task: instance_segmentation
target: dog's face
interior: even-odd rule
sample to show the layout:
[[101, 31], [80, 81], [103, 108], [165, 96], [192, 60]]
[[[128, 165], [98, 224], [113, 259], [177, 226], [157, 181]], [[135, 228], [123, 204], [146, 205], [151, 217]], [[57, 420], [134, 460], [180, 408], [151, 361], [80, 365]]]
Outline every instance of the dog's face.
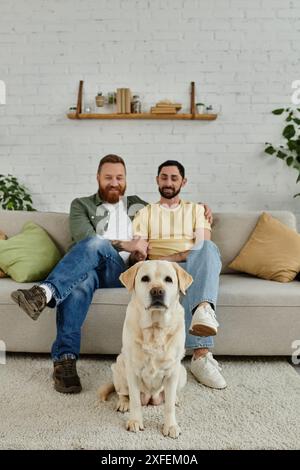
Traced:
[[176, 263], [165, 261], [147, 261], [137, 263], [128, 270], [121, 274], [120, 279], [123, 284], [127, 287], [129, 291], [134, 290], [139, 300], [147, 310], [167, 310], [175, 301], [179, 295], [179, 290], [185, 294], [185, 291], [192, 282], [193, 278]]

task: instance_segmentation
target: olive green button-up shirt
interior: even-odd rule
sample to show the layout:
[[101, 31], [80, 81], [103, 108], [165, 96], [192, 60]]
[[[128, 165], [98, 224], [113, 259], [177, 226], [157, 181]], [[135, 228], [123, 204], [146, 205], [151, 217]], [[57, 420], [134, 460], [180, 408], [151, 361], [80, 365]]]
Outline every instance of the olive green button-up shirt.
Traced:
[[[103, 205], [104, 202], [100, 197], [98, 193], [87, 197], [77, 198], [72, 201], [70, 211], [70, 229], [72, 238], [75, 243], [87, 237], [97, 235], [95, 233], [102, 234], [107, 230], [109, 219], [109, 212]], [[127, 208], [127, 214], [132, 221], [136, 213], [136, 212], [148, 204], [148, 203], [137, 196], [133, 195], [122, 198]]]

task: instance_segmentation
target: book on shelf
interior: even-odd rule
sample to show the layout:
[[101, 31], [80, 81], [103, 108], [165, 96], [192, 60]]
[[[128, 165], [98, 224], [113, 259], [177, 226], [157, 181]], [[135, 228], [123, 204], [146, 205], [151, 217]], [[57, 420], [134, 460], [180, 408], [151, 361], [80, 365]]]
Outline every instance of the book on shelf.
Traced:
[[152, 107], [151, 109], [151, 113], [158, 114], [176, 114], [177, 112], [176, 108], [174, 107]]
[[117, 112], [119, 114], [123, 113], [122, 112], [122, 100], [121, 93], [122, 95], [122, 90], [121, 88], [117, 88], [116, 102]]
[[124, 114], [125, 114], [126, 100], [126, 92], [125, 88], [122, 88], [121, 91], [121, 113]]
[[131, 112], [131, 101], [132, 97], [131, 90], [128, 88], [118, 88], [117, 91], [116, 99], [117, 111], [118, 114], [130, 114]]
[[157, 103], [156, 106], [158, 108], [167, 108], [174, 107], [176, 109], [181, 109], [182, 105], [179, 103], [169, 104]]
[[166, 100], [165, 101], [161, 101], [157, 103], [156, 102], [156, 107], [162, 108], [165, 107], [174, 107], [178, 110], [180, 110], [182, 108], [182, 104], [180, 103], [174, 103], [170, 101]]
[[131, 90], [128, 88], [126, 88], [125, 91], [125, 111], [123, 111], [127, 114], [130, 114], [131, 112]]

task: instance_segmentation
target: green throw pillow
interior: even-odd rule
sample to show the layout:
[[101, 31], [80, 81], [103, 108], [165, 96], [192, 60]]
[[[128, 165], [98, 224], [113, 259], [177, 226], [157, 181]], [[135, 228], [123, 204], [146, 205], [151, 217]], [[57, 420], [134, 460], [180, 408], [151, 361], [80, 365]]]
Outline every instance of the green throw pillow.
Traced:
[[0, 268], [13, 279], [18, 282], [29, 282], [43, 280], [55, 266], [61, 258], [60, 252], [45, 230], [38, 225], [32, 222], [27, 222], [23, 227], [21, 233], [6, 240], [0, 240]]

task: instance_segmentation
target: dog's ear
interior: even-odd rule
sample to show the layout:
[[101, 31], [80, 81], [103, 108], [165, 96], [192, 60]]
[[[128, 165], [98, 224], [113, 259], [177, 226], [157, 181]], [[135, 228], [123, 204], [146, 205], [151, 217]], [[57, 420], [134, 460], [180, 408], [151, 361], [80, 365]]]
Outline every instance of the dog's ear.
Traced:
[[185, 295], [186, 291], [193, 281], [193, 277], [183, 269], [180, 265], [175, 262], [171, 262], [173, 266], [176, 271], [179, 283], [179, 287], [181, 292]]
[[120, 275], [119, 278], [123, 285], [127, 288], [129, 292], [133, 290], [134, 286], [134, 283], [137, 272], [143, 262], [144, 261], [139, 261], [127, 270]]

